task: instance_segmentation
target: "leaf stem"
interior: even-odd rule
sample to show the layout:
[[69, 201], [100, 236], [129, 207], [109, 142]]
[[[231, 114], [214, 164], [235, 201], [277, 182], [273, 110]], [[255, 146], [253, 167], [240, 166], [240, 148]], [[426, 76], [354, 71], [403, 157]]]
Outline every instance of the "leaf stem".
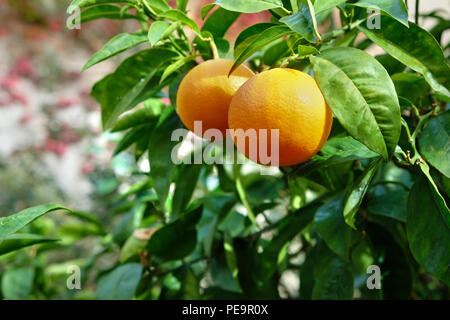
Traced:
[[254, 213], [249, 203], [247, 195], [241, 181], [241, 165], [235, 162], [233, 165], [233, 170], [236, 187], [237, 192], [240, 199], [247, 211], [247, 214], [250, 220], [255, 227], [259, 230], [259, 227], [256, 221], [256, 218]]
[[415, 24], [419, 25], [417, 24], [419, 24], [419, 8], [420, 0], [416, 0], [415, 5]]

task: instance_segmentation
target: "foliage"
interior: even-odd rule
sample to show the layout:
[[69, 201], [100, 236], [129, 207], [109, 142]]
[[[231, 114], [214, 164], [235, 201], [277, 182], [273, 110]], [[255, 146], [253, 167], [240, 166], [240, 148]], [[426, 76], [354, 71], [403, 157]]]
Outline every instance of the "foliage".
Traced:
[[[377, 299], [448, 299], [450, 280], [450, 212], [447, 205], [450, 192], [449, 160], [449, 66], [440, 41], [441, 29], [426, 30], [408, 20], [406, 6], [399, 0], [376, 2], [381, 10], [381, 29], [369, 29], [367, 10], [375, 1], [294, 0], [290, 1], [272, 0], [218, 1], [203, 8], [201, 14], [205, 22], [202, 29], [187, 13], [185, 1], [176, 1], [176, 9], [164, 1], [130, 0], [124, 1], [76, 0], [72, 3], [82, 8], [82, 21], [101, 18], [138, 20], [141, 30], [116, 36], [87, 62], [85, 69], [146, 41], [147, 47], [125, 59], [117, 69], [93, 86], [92, 95], [101, 104], [104, 129], [125, 132], [116, 150], [117, 155], [133, 145], [135, 160], [149, 159], [150, 170], [136, 169], [137, 180], [124, 192], [114, 195], [109, 217], [119, 217], [113, 229], [91, 215], [71, 213], [83, 221], [85, 231], [98, 238], [102, 250], [83, 261], [82, 270], [87, 274], [97, 259], [112, 252], [121, 255], [97, 279], [97, 291], [87, 296], [103, 299], [197, 299], [298, 297], [304, 299], [349, 299], [357, 297]], [[176, 112], [176, 90], [183, 75], [201, 60], [205, 60], [220, 56], [235, 59], [234, 68], [247, 61], [256, 73], [277, 66], [299, 69], [314, 75], [336, 119], [329, 140], [318, 154], [299, 166], [271, 170], [268, 175], [261, 175], [259, 166], [248, 162], [244, 165], [200, 164], [173, 164], [170, 153], [179, 142], [170, 140], [173, 130], [182, 127]], [[15, 233], [36, 218], [61, 207], [46, 205], [31, 208], [0, 220], [0, 253], [7, 260], [21, 251], [10, 252], [40, 242], [55, 242], [44, 234], [29, 234], [34, 223]], [[2, 274], [2, 297], [7, 298], [26, 298], [41, 279], [34, 274], [43, 266], [14, 267]], [[269, 9], [271, 22], [253, 25], [242, 31], [233, 46], [224, 36], [239, 14], [255, 13]], [[366, 286], [367, 266], [379, 265], [382, 273], [382, 290], [369, 290]], [[284, 282], [286, 271], [294, 271], [300, 279], [300, 288], [289, 289]], [[388, 54], [375, 57], [365, 52], [374, 43]], [[339, 9], [342, 29], [333, 29], [335, 16], [330, 13], [335, 6]], [[20, 286], [12, 287], [13, 279], [20, 279]], [[170, 102], [171, 106], [162, 106], [158, 99]], [[359, 41], [359, 34], [367, 36], [368, 40]]]

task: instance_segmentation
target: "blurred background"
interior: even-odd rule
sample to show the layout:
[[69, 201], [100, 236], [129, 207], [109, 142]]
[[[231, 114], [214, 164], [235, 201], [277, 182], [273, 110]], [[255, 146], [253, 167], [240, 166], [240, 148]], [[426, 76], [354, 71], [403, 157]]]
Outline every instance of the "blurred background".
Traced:
[[[87, 60], [111, 38], [118, 33], [135, 31], [139, 27], [136, 21], [128, 20], [117, 21], [111, 20], [94, 21], [82, 25], [80, 30], [66, 30], [66, 10], [71, 0], [0, 0], [0, 208], [0, 217], [14, 213], [31, 206], [51, 202], [61, 203], [68, 207], [95, 213], [103, 221], [109, 221], [109, 206], [111, 197], [117, 197], [133, 183], [131, 176], [135, 167], [134, 156], [130, 153], [122, 153], [112, 159], [112, 154], [121, 134], [102, 133], [99, 106], [89, 95], [92, 85], [114, 69], [125, 58], [123, 54], [99, 64], [82, 73], [80, 71]], [[46, 268], [47, 275], [66, 275], [64, 264], [94, 254], [98, 248], [92, 247], [89, 237], [91, 231], [84, 226], [78, 227], [70, 218], [50, 215], [33, 224], [44, 234], [63, 221], [66, 228], [58, 229], [64, 240], [60, 248], [73, 245], [71, 251], [55, 251], [54, 255], [47, 257], [48, 261], [34, 262], [38, 266], [50, 263], [51, 268]], [[241, 15], [228, 34], [231, 41], [248, 25], [269, 20], [269, 13]], [[438, 8], [449, 8], [449, 0], [429, 0], [421, 2], [420, 12], [429, 13]], [[200, 12], [201, 7], [214, 1], [191, 0], [189, 6], [191, 16], [201, 25]], [[438, 19], [428, 17], [420, 20], [420, 24], [428, 28], [438, 23]], [[49, 283], [51, 295], [61, 298], [60, 293]], [[20, 264], [22, 259], [33, 258], [28, 251], [28, 256], [18, 256], [16, 263]], [[138, 164], [144, 172], [149, 163], [143, 160]], [[414, 5], [410, 5], [410, 15], [414, 17]], [[114, 260], [104, 256], [104, 264]], [[440, 12], [441, 16], [449, 16], [449, 12]], [[0, 274], [2, 270], [2, 263], [0, 259]]]

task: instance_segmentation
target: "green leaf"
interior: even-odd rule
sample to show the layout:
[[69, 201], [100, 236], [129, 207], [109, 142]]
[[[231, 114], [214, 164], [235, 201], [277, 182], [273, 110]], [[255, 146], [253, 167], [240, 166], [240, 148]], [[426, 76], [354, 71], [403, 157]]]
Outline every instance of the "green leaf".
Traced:
[[450, 93], [448, 89], [450, 88], [450, 67], [446, 61], [442, 49], [438, 43], [429, 32], [410, 22], [410, 27], [408, 28], [396, 21], [387, 17], [382, 17], [381, 22], [382, 28], [378, 30], [369, 30], [361, 26], [357, 27], [371, 40], [386, 51], [390, 55], [415, 71], [423, 75], [432, 88], [437, 92], [445, 96], [449, 97]]
[[147, 124], [151, 127], [156, 120], [165, 106], [163, 102], [158, 99], [148, 99], [144, 107], [136, 110], [136, 111], [126, 114], [117, 121], [115, 125], [111, 130], [111, 132], [116, 132], [126, 130], [140, 125]]
[[123, 33], [116, 36], [103, 46], [101, 50], [100, 50], [92, 56], [84, 66], [81, 71], [83, 71], [98, 63], [129, 49], [142, 43], [147, 41], [145, 34], [137, 34]]
[[98, 19], [115, 19], [119, 20], [126, 19], [143, 19], [138, 16], [131, 14], [127, 11], [123, 12], [121, 7], [113, 5], [99, 5], [97, 6], [89, 7], [81, 12], [81, 17], [80, 22], [83, 23]]
[[[310, 57], [316, 78], [328, 104], [343, 127], [356, 139], [363, 143], [370, 149], [382, 155], [384, 159], [388, 159], [393, 153], [400, 137], [401, 127], [400, 107], [393, 83], [384, 67], [370, 55], [358, 49], [346, 47], [327, 49], [319, 55]], [[358, 60], [358, 64], [353, 63]]]
[[247, 39], [253, 36], [258, 35], [264, 31], [265, 30], [273, 26], [275, 26], [275, 24], [271, 23], [257, 23], [245, 29], [240, 33], [236, 39], [234, 46], [236, 48], [241, 44]]
[[175, 22], [171, 24], [164, 21], [156, 21], [151, 24], [148, 34], [148, 39], [152, 47], [153, 46], [154, 46], [157, 42], [166, 38], [172, 34], [180, 25], [180, 23], [179, 22]]
[[125, 264], [118, 267], [101, 278], [100, 279], [96, 293], [96, 298], [103, 300], [132, 300], [142, 274], [142, 265], [138, 263], [128, 263], [130, 264]]
[[175, 186], [174, 197], [173, 195], [171, 217], [175, 219], [185, 210], [191, 199], [198, 181], [202, 165], [196, 164], [185, 164], [181, 169], [177, 180]]
[[111, 3], [122, 4], [134, 5], [134, 6], [138, 5], [138, 1], [136, 0], [73, 0], [70, 5], [69, 7], [76, 7], [83, 8], [95, 5]]
[[254, 53], [261, 49], [261, 48], [277, 39], [281, 38], [293, 32], [290, 29], [284, 26], [274, 26], [265, 30], [250, 43], [236, 59], [229, 73], [230, 74], [240, 65], [248, 58]]
[[349, 191], [346, 197], [343, 214], [345, 219], [346, 223], [353, 228], [356, 229], [354, 221], [357, 212], [368, 189], [370, 183], [376, 171], [381, 163], [381, 157], [372, 161], [369, 166], [353, 185]]
[[171, 10], [171, 8], [168, 4], [166, 0], [146, 0], [146, 2], [155, 12], [155, 13], [159, 14], [168, 10]]
[[421, 75], [412, 73], [397, 73], [391, 76], [394, 83], [398, 96], [406, 98], [410, 101], [416, 105], [422, 105], [422, 101], [428, 94], [430, 88], [428, 84], [425, 79]]
[[255, 13], [271, 9], [284, 7], [281, 0], [216, 0], [214, 3], [230, 11], [233, 11], [245, 13]]
[[377, 9], [400, 22], [405, 26], [408, 27], [408, 10], [403, 0], [360, 0], [355, 3], [349, 3], [349, 5], [356, 6], [364, 8], [373, 9]]
[[442, 280], [445, 284], [450, 285], [450, 230], [443, 218], [440, 212], [442, 210], [433, 196], [431, 187], [427, 181], [422, 178], [415, 183], [410, 193], [408, 204], [406, 229], [407, 227], [407, 235], [411, 251], [414, 257], [428, 272]]
[[437, 116], [426, 124], [419, 138], [419, 147], [421, 153], [429, 163], [447, 177], [450, 178], [450, 110]]
[[201, 19], [204, 20], [209, 13], [215, 6], [215, 5], [213, 2], [212, 4], [208, 4], [202, 7], [201, 12]]
[[315, 14], [311, 2], [306, 0], [302, 0], [299, 4], [300, 4], [299, 11], [292, 15], [286, 16], [280, 19], [280, 22], [284, 23], [291, 29], [299, 34], [303, 37], [308, 41], [313, 43], [318, 41], [320, 38], [317, 28], [317, 23], [315, 19]]
[[[114, 156], [120, 153], [125, 150], [133, 144], [137, 142], [141, 137], [151, 132], [154, 126], [145, 124], [144, 125], [140, 125], [133, 128], [125, 134], [121, 140], [120, 140], [115, 149], [113, 154]], [[153, 124], [154, 125], [156, 124], [156, 120]]]
[[189, 1], [190, 0], [176, 0], [176, 4], [178, 9], [179, 10], [183, 12], [186, 12], [187, 5]]
[[205, 22], [201, 30], [202, 32], [207, 31], [211, 33], [214, 38], [223, 38], [228, 30], [231, 26], [237, 19], [240, 15], [240, 13], [226, 10], [227, 9], [219, 8], [213, 12]]
[[[178, 56], [178, 54], [168, 49], [156, 48], [152, 48], [138, 53], [125, 60], [117, 69], [113, 74], [108, 77], [98, 90], [99, 99], [102, 107], [102, 122], [105, 129], [110, 128], [114, 125], [118, 117], [124, 112], [146, 98], [143, 94], [149, 94], [159, 92], [158, 79], [156, 85], [151, 82], [157, 71], [168, 61]], [[148, 84], [152, 84], [152, 88], [147, 89]]]
[[4, 239], [7, 236], [14, 233], [41, 216], [53, 211], [58, 210], [65, 210], [71, 212], [71, 210], [67, 208], [60, 205], [54, 204], [47, 204], [28, 208], [17, 213], [0, 219], [0, 241]]
[[199, 55], [191, 55], [182, 58], [176, 61], [167, 67], [164, 71], [163, 75], [161, 76], [160, 83], [161, 83], [171, 75], [175, 72], [180, 70], [182, 67], [191, 62], [195, 60], [198, 56]]
[[304, 45], [299, 45], [298, 48], [298, 54], [301, 56], [305, 56], [319, 54], [319, 52], [315, 47]]
[[343, 201], [344, 193], [340, 192], [331, 198], [317, 210], [314, 219], [314, 224], [322, 238], [323, 238], [328, 247], [335, 253], [345, 260], [349, 260], [349, 254], [352, 241], [352, 234], [353, 230], [347, 225], [343, 215]]
[[323, 168], [343, 163], [350, 161], [366, 159], [378, 157], [378, 154], [370, 150], [365, 146], [351, 137], [336, 137], [327, 141], [318, 154], [314, 155], [310, 160], [296, 167], [293, 173], [294, 176], [301, 175], [306, 175]]
[[33, 284], [35, 273], [34, 269], [30, 267], [24, 267], [22, 268], [16, 268], [10, 269], [3, 273], [1, 286], [3, 298], [9, 300], [25, 300], [29, 298]]
[[353, 299], [353, 273], [348, 263], [337, 256], [325, 245], [321, 241], [315, 249], [312, 249], [316, 252], [311, 253], [311, 258], [312, 272], [314, 280], [311, 298], [315, 300], [321, 299], [334, 300]]
[[0, 255], [2, 255], [26, 247], [41, 243], [49, 242], [53, 242], [59, 240], [58, 238], [48, 237], [35, 234], [15, 233], [17, 234], [12, 234], [4, 238], [0, 243]]
[[174, 22], [179, 21], [193, 30], [195, 33], [200, 34], [200, 31], [198, 26], [196, 22], [190, 18], [184, 13], [178, 10], [169, 10], [159, 14], [160, 17], [165, 18]]
[[148, 248], [150, 255], [155, 255], [159, 258], [165, 261], [181, 259], [190, 254], [195, 248], [197, 241], [197, 236], [196, 225], [202, 214], [203, 206], [201, 206], [183, 215], [173, 222], [166, 225], [154, 233], [148, 244]]
[[151, 169], [150, 171], [150, 175], [153, 180], [153, 185], [159, 199], [161, 208], [164, 208], [165, 203], [175, 168], [175, 165], [172, 160], [172, 153], [175, 146], [181, 142], [177, 141], [171, 141], [171, 136], [173, 131], [182, 127], [181, 121], [172, 107], [167, 107], [161, 116], [159, 122], [151, 134], [149, 145], [149, 157]]
[[372, 197], [368, 197], [368, 201], [367, 208], [368, 212], [372, 214], [384, 216], [395, 219], [401, 222], [406, 222], [407, 211], [406, 211], [409, 192], [404, 190], [393, 190], [395, 191], [390, 191], [384, 194], [378, 195]]
[[342, 4], [346, 2], [346, 0], [315, 0], [314, 3], [314, 10], [316, 13], [316, 15], [320, 13], [331, 9], [335, 7], [340, 4]]

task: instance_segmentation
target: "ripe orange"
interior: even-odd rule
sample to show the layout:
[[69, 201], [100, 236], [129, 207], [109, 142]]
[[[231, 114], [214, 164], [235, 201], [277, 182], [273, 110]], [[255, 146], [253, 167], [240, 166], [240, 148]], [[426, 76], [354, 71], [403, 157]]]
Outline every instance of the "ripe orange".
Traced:
[[238, 68], [228, 78], [228, 74], [233, 64], [233, 61], [224, 59], [213, 59], [200, 64], [189, 71], [180, 84], [177, 95], [177, 111], [183, 123], [189, 130], [194, 131], [194, 121], [202, 121], [202, 136], [207, 129], [219, 129], [224, 136], [228, 127], [228, 111], [231, 100], [238, 88], [254, 74], [250, 69], [242, 65]]
[[[278, 145], [280, 166], [289, 166], [298, 164], [306, 161], [319, 151], [329, 136], [332, 124], [332, 113], [325, 100], [315, 80], [307, 74], [293, 69], [283, 68], [275, 68], [256, 75], [249, 80], [237, 91], [232, 100], [229, 111], [229, 129], [244, 129], [239, 132], [232, 132], [235, 143], [239, 150], [251, 160], [263, 164], [259, 152], [261, 139], [266, 139], [268, 154], [270, 156], [271, 141], [270, 129], [279, 129], [279, 136]], [[247, 129], [255, 129], [258, 134], [264, 129], [268, 130], [267, 138], [257, 136], [257, 154], [249, 154], [249, 138], [244, 134]], [[240, 139], [246, 139], [244, 147], [236, 142]]]

